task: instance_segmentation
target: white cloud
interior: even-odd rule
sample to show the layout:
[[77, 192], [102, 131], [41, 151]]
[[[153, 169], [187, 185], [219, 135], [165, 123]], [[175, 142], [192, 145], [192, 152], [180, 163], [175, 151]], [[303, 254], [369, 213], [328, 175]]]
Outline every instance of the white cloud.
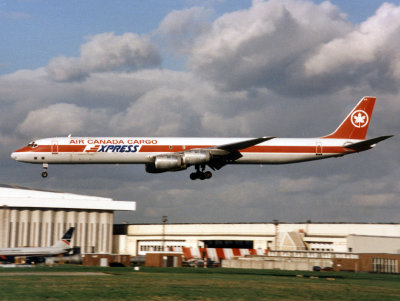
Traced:
[[85, 79], [92, 73], [119, 70], [136, 70], [141, 68], [154, 67], [161, 65], [161, 57], [157, 46], [147, 37], [141, 37], [133, 33], [126, 33], [118, 37], [113, 33], [103, 33], [88, 38], [88, 42], [81, 46], [80, 57], [76, 58], [68, 58], [63, 56], [52, 59], [46, 68], [48, 73], [51, 78], [57, 81], [77, 81]]
[[83, 107], [79, 107], [73, 104], [59, 103], [42, 109], [34, 110], [29, 112], [25, 120], [18, 126], [17, 131], [26, 136], [37, 137], [38, 133], [44, 136], [65, 135], [72, 133], [82, 132], [82, 129], [86, 129], [90, 132], [90, 129], [99, 125], [104, 117], [104, 111], [96, 109], [92, 110]]
[[193, 43], [196, 38], [210, 29], [209, 19], [212, 12], [212, 10], [201, 7], [194, 7], [186, 9], [173, 11], [164, 18], [157, 29], [156, 33], [166, 40], [172, 51], [177, 52], [180, 54], [186, 54], [191, 48]]
[[[189, 62], [190, 69], [206, 78], [213, 81], [228, 89], [247, 89], [253, 87], [265, 87], [275, 90], [286, 91], [303, 89], [304, 81], [302, 77], [302, 64], [309, 54], [322, 44], [343, 35], [351, 30], [351, 25], [339, 11], [336, 7], [327, 2], [317, 5], [308, 2], [291, 0], [283, 1], [272, 0], [267, 2], [255, 1], [249, 9], [223, 15], [214, 22], [211, 30], [196, 40]], [[309, 88], [313, 83], [307, 83]]]
[[398, 50], [400, 46], [400, 41], [398, 37], [400, 34], [400, 7], [393, 4], [385, 3], [377, 10], [375, 15], [370, 18], [356, 27], [350, 32], [343, 36], [339, 36], [321, 45], [309, 58], [304, 64], [306, 72], [310, 76], [326, 76], [328, 75], [338, 77], [342, 76], [346, 78], [350, 75], [359, 81], [365, 79], [373, 86], [380, 87], [397, 86], [396, 81], [400, 80], [400, 56]]

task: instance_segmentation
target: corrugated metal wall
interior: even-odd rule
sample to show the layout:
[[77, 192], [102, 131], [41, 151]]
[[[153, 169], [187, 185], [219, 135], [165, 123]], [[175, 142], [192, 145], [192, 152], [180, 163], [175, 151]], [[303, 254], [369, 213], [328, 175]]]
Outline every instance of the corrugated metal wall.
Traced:
[[14, 208], [4, 207], [0, 209], [0, 248], [25, 247], [25, 246], [40, 247], [50, 246], [60, 239], [66, 230], [72, 226], [76, 227], [76, 231], [73, 236], [72, 242], [72, 246], [81, 248], [81, 253], [111, 253], [112, 249], [112, 241], [113, 211], [77, 210], [44, 209], [36, 208]]

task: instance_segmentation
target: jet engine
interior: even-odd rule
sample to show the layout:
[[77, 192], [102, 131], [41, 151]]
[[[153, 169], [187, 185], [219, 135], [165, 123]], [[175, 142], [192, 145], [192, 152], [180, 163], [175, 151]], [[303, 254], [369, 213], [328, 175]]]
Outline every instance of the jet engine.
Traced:
[[193, 150], [191, 151], [187, 151], [183, 153], [183, 157], [182, 160], [185, 165], [189, 165], [202, 164], [208, 162], [209, 162], [211, 157], [209, 152], [201, 150]]
[[151, 173], [160, 173], [168, 171], [177, 171], [186, 169], [188, 166], [192, 165], [203, 164], [209, 162], [211, 158], [210, 152], [199, 150], [194, 150], [190, 151], [187, 151], [183, 153], [179, 154], [169, 155], [159, 155], [155, 157], [154, 163], [146, 163], [146, 172]]
[[180, 155], [161, 155], [155, 157], [155, 162], [146, 164], [146, 172], [151, 173], [160, 173], [168, 171], [177, 171], [182, 170], [187, 168], [185, 164], [183, 163], [182, 156]]
[[173, 170], [180, 169], [182, 168], [184, 164], [182, 158], [182, 156], [172, 155], [163, 155], [161, 156], [157, 156], [155, 159], [154, 165], [156, 169], [167, 170]]

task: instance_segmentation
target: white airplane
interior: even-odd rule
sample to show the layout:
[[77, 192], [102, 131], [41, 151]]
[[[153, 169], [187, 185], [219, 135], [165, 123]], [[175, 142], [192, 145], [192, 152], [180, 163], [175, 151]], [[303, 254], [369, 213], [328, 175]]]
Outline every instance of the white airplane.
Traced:
[[53, 245], [49, 247], [33, 247], [11, 248], [6, 248], [0, 249], [0, 261], [14, 262], [16, 256], [17, 257], [22, 256], [26, 257], [27, 262], [43, 262], [45, 257], [55, 256], [59, 254], [67, 253], [71, 249], [70, 244], [72, 236], [74, 231], [74, 227], [70, 227], [60, 240]]
[[48, 177], [47, 169], [49, 164], [145, 164], [145, 168], [148, 173], [157, 173], [184, 170], [193, 165], [196, 171], [190, 174], [191, 180], [211, 178], [212, 174], [210, 171], [205, 171], [206, 165], [213, 170], [218, 170], [228, 164], [281, 164], [294, 163], [342, 156], [367, 150], [375, 146], [379, 142], [393, 136], [391, 135], [365, 140], [376, 98], [364, 96], [335, 131], [327, 136], [315, 138], [281, 138], [271, 137], [249, 138], [181, 138], [95, 137], [59, 137], [36, 140], [12, 153], [11, 157], [17, 161], [32, 163], [39, 163], [43, 165], [42, 177]]

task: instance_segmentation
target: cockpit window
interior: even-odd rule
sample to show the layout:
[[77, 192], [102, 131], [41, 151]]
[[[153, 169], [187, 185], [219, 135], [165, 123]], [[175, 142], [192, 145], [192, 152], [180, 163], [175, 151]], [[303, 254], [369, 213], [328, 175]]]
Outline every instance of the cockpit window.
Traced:
[[38, 145], [33, 141], [27, 144], [29, 145], [26, 146], [31, 147], [37, 147]]

